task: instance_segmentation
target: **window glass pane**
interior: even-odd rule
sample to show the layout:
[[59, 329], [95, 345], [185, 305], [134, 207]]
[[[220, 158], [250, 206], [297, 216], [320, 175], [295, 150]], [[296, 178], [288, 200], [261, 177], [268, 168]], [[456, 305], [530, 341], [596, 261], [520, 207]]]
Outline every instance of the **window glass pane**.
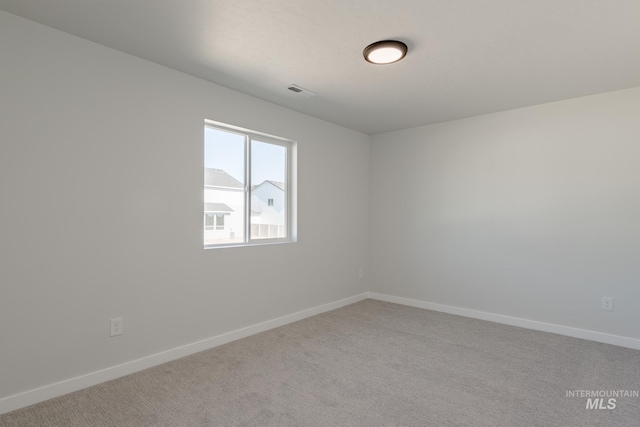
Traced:
[[[245, 136], [236, 133], [223, 131], [205, 126], [204, 161], [204, 211], [207, 216], [204, 233], [204, 245], [244, 242], [245, 182]], [[211, 224], [208, 218], [211, 214]]]
[[251, 145], [251, 239], [278, 238], [286, 238], [286, 218], [287, 196], [286, 192], [287, 148], [283, 146], [252, 140]]

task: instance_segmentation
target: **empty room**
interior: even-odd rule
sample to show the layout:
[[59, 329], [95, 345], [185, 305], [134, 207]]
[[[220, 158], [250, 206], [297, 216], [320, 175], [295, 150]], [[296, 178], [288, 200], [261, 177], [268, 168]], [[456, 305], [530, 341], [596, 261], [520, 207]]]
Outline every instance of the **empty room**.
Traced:
[[0, 426], [182, 426], [505, 426], [640, 426], [640, 0], [319, 0], [0, 0]]

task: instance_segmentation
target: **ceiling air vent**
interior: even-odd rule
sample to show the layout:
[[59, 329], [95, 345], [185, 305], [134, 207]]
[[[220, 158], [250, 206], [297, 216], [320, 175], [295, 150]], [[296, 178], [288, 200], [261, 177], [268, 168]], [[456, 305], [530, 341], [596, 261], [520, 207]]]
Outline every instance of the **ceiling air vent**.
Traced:
[[315, 96], [316, 96], [316, 94], [312, 92], [294, 84], [291, 85], [286, 88], [293, 94], [297, 97], [305, 98], [309, 98]]

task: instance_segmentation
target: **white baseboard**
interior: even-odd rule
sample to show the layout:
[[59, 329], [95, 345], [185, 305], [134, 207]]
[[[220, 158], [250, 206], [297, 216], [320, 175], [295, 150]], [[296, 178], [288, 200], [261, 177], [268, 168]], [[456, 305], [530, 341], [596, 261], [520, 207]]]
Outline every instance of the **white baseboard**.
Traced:
[[2, 414], [56, 397], [133, 373], [202, 351], [206, 350], [243, 338], [313, 316], [358, 302], [368, 298], [368, 292], [298, 312], [257, 324], [192, 343], [111, 367], [10, 396], [0, 399], [0, 414]]
[[0, 399], [0, 415], [5, 413], [75, 391], [111, 380], [224, 344], [284, 325], [361, 301], [367, 298], [488, 321], [579, 338], [640, 350], [640, 340], [636, 339], [576, 328], [457, 307], [372, 292], [368, 292], [298, 312], [226, 333], [118, 365], [10, 396]]
[[369, 292], [369, 298], [414, 307], [457, 315], [477, 319], [535, 330], [547, 332], [604, 343], [633, 349], [640, 350], [640, 340], [638, 339], [564, 326], [520, 318], [473, 310], [412, 299], [371, 292]]

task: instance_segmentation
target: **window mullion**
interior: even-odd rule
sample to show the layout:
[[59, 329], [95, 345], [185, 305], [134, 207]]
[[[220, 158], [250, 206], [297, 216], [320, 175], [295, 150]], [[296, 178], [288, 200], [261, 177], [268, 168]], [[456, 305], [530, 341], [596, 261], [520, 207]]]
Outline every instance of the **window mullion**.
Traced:
[[251, 237], [250, 233], [251, 229], [251, 164], [251, 139], [247, 134], [245, 137], [245, 150], [246, 154], [245, 159], [245, 243], [249, 243], [251, 241]]
[[292, 204], [291, 194], [291, 147], [287, 147], [286, 151], [285, 160], [285, 205], [284, 209], [285, 213], [284, 218], [285, 227], [285, 231], [287, 238], [292, 238], [292, 229], [290, 220], [291, 210], [291, 202]]

